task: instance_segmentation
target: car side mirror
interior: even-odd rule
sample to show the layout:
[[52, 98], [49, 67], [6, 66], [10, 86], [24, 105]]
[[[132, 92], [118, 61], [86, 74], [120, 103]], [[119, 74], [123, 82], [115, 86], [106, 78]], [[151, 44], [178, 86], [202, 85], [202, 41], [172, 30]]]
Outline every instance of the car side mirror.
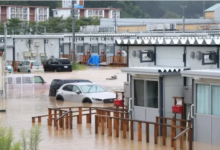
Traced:
[[78, 90], [77, 89], [76, 93], [79, 94], [82, 92]]

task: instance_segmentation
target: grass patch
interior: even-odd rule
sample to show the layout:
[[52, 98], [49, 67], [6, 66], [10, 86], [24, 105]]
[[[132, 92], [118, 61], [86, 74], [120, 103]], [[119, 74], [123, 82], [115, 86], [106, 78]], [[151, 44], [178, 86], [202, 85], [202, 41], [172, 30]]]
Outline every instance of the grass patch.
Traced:
[[80, 64], [76, 63], [72, 63], [72, 70], [86, 70], [87, 68], [87, 66], [85, 65]]

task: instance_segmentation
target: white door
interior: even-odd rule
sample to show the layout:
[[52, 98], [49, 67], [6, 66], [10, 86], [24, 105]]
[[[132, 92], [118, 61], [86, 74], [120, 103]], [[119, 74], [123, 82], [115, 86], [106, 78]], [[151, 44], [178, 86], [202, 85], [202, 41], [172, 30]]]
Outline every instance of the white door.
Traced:
[[[72, 96], [73, 97], [71, 97], [73, 101], [82, 102], [83, 98], [83, 95], [81, 94], [83, 94], [81, 90], [80, 90], [78, 86], [73, 85]], [[80, 92], [80, 93], [79, 94], [79, 92]]]
[[67, 85], [63, 87], [61, 94], [65, 101], [66, 100], [72, 100], [72, 96], [73, 92], [72, 93], [73, 85]]

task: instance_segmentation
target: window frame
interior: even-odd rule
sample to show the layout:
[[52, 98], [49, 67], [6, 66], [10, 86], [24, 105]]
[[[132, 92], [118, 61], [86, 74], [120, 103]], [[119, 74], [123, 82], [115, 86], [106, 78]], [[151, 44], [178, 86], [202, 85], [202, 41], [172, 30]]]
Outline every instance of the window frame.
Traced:
[[[133, 78], [132, 81], [132, 86], [133, 84], [132, 89], [132, 99], [134, 99], [134, 91], [135, 93], [134, 88], [134, 82], [135, 80], [139, 80], [144, 81], [144, 90], [143, 88], [144, 94], [144, 105], [142, 106], [135, 105], [135, 100], [133, 100], [133, 104], [131, 104], [135, 107], [139, 107], [149, 109], [154, 109], [158, 110], [159, 109], [160, 101], [159, 103], [160, 97], [160, 93], [159, 80], [158, 78], [152, 79], [147, 79], [137, 78]], [[158, 104], [157, 108], [149, 107], [146, 106], [146, 93], [147, 95], [146, 90], [146, 86], [147, 86], [146, 82], [149, 81], [154, 81], [158, 83]]]

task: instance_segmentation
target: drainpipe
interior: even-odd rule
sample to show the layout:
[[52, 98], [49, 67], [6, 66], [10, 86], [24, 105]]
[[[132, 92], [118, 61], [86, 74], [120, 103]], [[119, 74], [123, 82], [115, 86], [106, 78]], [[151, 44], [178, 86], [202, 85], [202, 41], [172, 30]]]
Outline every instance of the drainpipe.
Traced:
[[154, 64], [156, 67], [156, 46], [154, 46]]
[[[15, 68], [15, 39], [13, 39], [13, 69], [16, 69]], [[14, 70], [14, 71], [15, 71], [16, 70]]]
[[219, 68], [219, 47], [217, 47], [217, 68]]
[[[165, 112], [164, 105], [164, 97], [163, 99], [164, 93], [164, 76], [160, 76], [159, 79], [159, 115], [160, 117], [164, 117], [164, 110]], [[162, 129], [163, 129], [161, 125], [160, 127], [160, 135], [162, 135]], [[163, 124], [163, 119], [160, 119], [160, 124]]]
[[61, 48], [60, 43], [60, 37], [59, 39], [58, 45], [59, 47], [59, 59], [60, 57]]

